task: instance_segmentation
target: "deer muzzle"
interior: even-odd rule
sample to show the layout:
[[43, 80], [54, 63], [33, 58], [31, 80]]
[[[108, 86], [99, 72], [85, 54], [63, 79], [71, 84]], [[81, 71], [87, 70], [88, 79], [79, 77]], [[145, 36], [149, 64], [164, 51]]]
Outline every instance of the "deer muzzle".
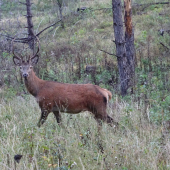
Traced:
[[27, 72], [26, 74], [25, 72], [23, 75], [24, 78], [27, 78], [28, 76]]

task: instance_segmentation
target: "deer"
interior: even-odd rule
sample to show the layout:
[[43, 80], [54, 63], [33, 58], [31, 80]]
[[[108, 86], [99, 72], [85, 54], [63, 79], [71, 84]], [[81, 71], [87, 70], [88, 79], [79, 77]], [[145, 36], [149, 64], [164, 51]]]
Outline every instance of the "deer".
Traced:
[[13, 61], [16, 66], [19, 66], [22, 77], [23, 77], [26, 88], [31, 95], [35, 97], [41, 111], [41, 115], [37, 125], [40, 127], [46, 120], [50, 112], [53, 112], [54, 115], [58, 124], [62, 123], [61, 122], [61, 113], [65, 112], [66, 113], [76, 114], [82, 112], [87, 111], [93, 114], [95, 119], [100, 126], [102, 121], [111, 124], [114, 122], [113, 118], [108, 115], [106, 110], [109, 101], [112, 97], [112, 93], [106, 89], [100, 87], [96, 85], [90, 84], [76, 84], [62, 83], [54, 81], [49, 81], [43, 80], [37, 77], [32, 67], [38, 63], [39, 57], [38, 52], [39, 54], [39, 45], [37, 51], [33, 56], [25, 57], [29, 59], [24, 60], [23, 57], [18, 56], [14, 51], [14, 47], [12, 47], [13, 57]]

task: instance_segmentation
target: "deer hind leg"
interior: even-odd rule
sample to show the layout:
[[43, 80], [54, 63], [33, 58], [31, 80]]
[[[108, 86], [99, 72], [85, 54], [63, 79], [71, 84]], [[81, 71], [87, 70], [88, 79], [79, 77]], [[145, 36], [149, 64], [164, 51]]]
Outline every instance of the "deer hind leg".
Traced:
[[48, 110], [42, 110], [41, 115], [41, 116], [37, 125], [38, 125], [39, 128], [46, 120], [48, 116], [49, 112]]
[[54, 114], [58, 124], [62, 123], [61, 122], [61, 116], [59, 111], [53, 111]]

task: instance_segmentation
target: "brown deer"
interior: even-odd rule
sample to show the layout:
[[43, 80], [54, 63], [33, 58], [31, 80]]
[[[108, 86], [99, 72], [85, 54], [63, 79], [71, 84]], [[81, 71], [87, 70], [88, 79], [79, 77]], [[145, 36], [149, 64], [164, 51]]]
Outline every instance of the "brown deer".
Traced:
[[33, 65], [37, 64], [39, 58], [38, 54], [39, 50], [39, 46], [36, 54], [31, 57], [26, 61], [19, 57], [14, 53], [14, 47], [13, 50], [13, 60], [15, 65], [19, 66], [22, 75], [24, 79], [25, 85], [30, 94], [32, 94], [36, 99], [38, 103], [41, 110], [41, 116], [38, 123], [38, 128], [44, 123], [47, 118], [49, 113], [53, 112], [58, 123], [60, 123], [61, 119], [60, 112], [72, 113], [74, 114], [79, 113], [83, 111], [88, 111], [92, 113], [99, 124], [101, 124], [101, 120], [102, 120], [110, 124], [115, 121], [107, 114], [106, 110], [108, 102], [112, 97], [111, 92], [96, 85], [88, 84], [72, 84], [62, 83], [51, 81], [46, 81], [38, 78], [33, 70]]

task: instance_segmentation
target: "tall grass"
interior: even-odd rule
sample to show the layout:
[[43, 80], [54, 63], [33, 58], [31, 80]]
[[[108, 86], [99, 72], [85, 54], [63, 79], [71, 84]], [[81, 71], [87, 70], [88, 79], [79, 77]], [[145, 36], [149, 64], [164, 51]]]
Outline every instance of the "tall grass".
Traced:
[[[68, 15], [64, 19], [65, 29], [61, 29], [59, 25], [46, 31], [40, 36], [41, 44], [41, 54], [38, 66], [35, 69], [38, 76], [43, 79], [71, 83], [93, 83], [92, 76], [85, 73], [85, 65], [91, 65], [97, 68], [95, 77], [98, 84], [102, 87], [108, 88], [113, 94], [113, 100], [109, 103], [108, 114], [119, 122], [119, 129], [111, 127], [104, 123], [100, 132], [98, 132], [97, 124], [92, 115], [87, 112], [84, 112], [77, 115], [62, 114], [62, 125], [58, 125], [51, 112], [45, 124], [40, 128], [37, 127], [37, 123], [40, 116], [40, 110], [34, 98], [25, 93], [24, 86], [20, 76], [18, 68], [14, 67], [10, 52], [11, 48], [10, 44], [4, 37], [0, 36], [0, 85], [2, 85], [0, 92], [0, 167], [2, 170], [13, 169], [21, 170], [50, 169], [60, 170], [69, 169], [105, 169], [109, 170], [114, 169], [128, 170], [133, 169], [170, 169], [170, 158], [169, 154], [170, 150], [169, 131], [170, 127], [169, 118], [170, 109], [169, 108], [169, 57], [167, 51], [169, 47], [170, 37], [167, 32], [162, 36], [160, 36], [158, 30], [169, 24], [169, 6], [161, 6], [149, 8], [142, 13], [137, 14], [133, 16], [133, 22], [135, 26], [136, 70], [136, 84], [134, 88], [134, 94], [127, 96], [121, 100], [119, 96], [119, 86], [117, 64], [116, 58], [100, 52], [99, 49], [103, 49], [109, 52], [115, 53], [115, 46], [112, 41], [114, 39], [113, 30], [112, 11], [108, 9], [106, 10], [100, 10], [88, 11], [82, 15], [75, 15], [76, 8], [86, 6], [95, 9], [106, 8], [111, 7], [111, 0], [99, 0], [87, 1], [79, 0], [75, 5], [75, 1], [67, 1], [67, 7], [64, 12]], [[2, 19], [0, 23], [3, 33], [10, 33], [11, 36], [16, 34], [20, 37], [26, 36], [27, 32], [24, 27], [26, 21], [23, 16], [24, 5], [20, 13], [19, 8], [15, 8], [17, 3], [11, 0], [12, 8], [10, 8], [10, 3], [3, 4], [7, 11], [2, 15]], [[34, 0], [33, 12], [33, 16], [34, 27], [37, 32], [57, 20], [57, 13], [56, 9], [51, 0], [51, 6], [46, 5], [46, 0], [40, 1]], [[24, 46], [16, 43], [17, 53], [24, 55], [30, 52], [28, 49], [23, 50]], [[14, 156], [18, 154], [23, 155], [19, 164], [14, 161]], [[139, 3], [158, 2], [156, 1], [146, 0]], [[16, 9], [12, 13], [8, 13], [10, 9]], [[160, 45], [161, 41], [167, 48]], [[138, 3], [139, 0], [132, 1]]]
[[[94, 169], [162, 169], [168, 169], [170, 162], [169, 152], [170, 150], [169, 139], [165, 134], [163, 140], [162, 133], [162, 127], [154, 125], [144, 118], [142, 111], [143, 111], [143, 106], [136, 103], [132, 100], [131, 104], [121, 101], [117, 102], [117, 97], [114, 98], [115, 102], [111, 101], [108, 111], [109, 115], [119, 121], [119, 128], [115, 129], [104, 123], [99, 136], [97, 124], [93, 118], [89, 113], [85, 112], [76, 115], [62, 114], [62, 125], [59, 126], [51, 113], [44, 125], [40, 128], [37, 127], [37, 123], [40, 115], [40, 110], [34, 98], [27, 95], [25, 97], [17, 96], [7, 101], [1, 100], [0, 105], [0, 165], [2, 170], [11, 169], [27, 169], [31, 170], [38, 169]], [[14, 162], [14, 155], [18, 154], [23, 155], [19, 164]], [[149, 118], [149, 109], [148, 112], [147, 110]]]

